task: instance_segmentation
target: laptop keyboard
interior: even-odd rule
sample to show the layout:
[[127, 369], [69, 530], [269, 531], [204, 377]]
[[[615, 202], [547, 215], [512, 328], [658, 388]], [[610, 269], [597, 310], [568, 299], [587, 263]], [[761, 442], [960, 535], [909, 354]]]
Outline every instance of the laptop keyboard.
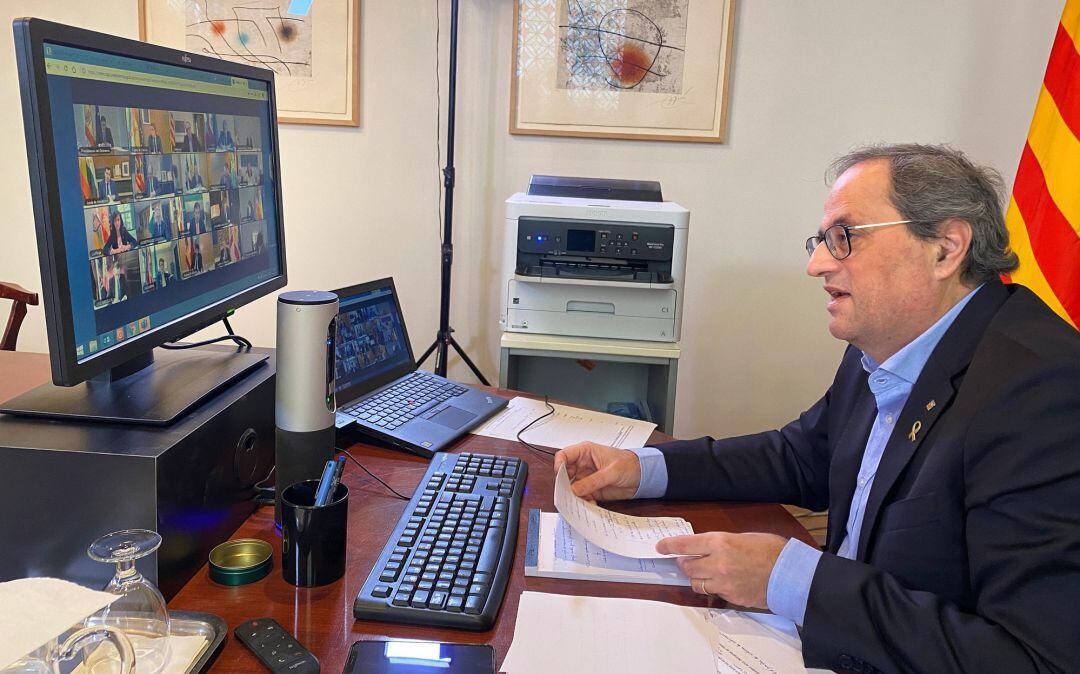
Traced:
[[345, 408], [344, 412], [377, 427], [394, 430], [413, 418], [429, 412], [440, 403], [468, 392], [468, 388], [421, 372], [416, 372], [374, 395]]

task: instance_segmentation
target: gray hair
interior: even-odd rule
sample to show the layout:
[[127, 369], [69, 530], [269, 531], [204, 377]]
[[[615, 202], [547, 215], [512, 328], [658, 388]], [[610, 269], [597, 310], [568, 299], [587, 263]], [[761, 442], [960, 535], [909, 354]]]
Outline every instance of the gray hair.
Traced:
[[1009, 248], [1009, 235], [1005, 225], [1003, 211], [1004, 183], [999, 172], [992, 168], [975, 164], [960, 151], [945, 145], [897, 144], [877, 144], [857, 148], [835, 159], [830, 165], [826, 180], [831, 183], [851, 167], [868, 160], [883, 159], [889, 161], [891, 176], [890, 201], [905, 220], [911, 220], [908, 229], [916, 237], [926, 240], [937, 239], [939, 224], [953, 218], [969, 222], [972, 232], [971, 243], [961, 270], [961, 280], [973, 284], [990, 281], [1017, 268], [1019, 259]]

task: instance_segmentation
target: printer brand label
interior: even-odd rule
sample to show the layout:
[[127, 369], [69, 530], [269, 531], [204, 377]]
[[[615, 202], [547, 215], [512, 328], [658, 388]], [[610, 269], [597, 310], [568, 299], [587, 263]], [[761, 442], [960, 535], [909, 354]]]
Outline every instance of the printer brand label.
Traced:
[[652, 250], [661, 250], [664, 248], [664, 244], [661, 242], [656, 242], [650, 241], [645, 243], [647, 247]]

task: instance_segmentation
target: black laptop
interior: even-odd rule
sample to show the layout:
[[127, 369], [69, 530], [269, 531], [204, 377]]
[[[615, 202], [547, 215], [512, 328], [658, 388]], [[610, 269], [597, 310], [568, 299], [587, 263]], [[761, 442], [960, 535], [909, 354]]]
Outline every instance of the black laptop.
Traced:
[[336, 367], [337, 427], [339, 435], [349, 439], [355, 431], [427, 457], [445, 448], [469, 430], [486, 420], [508, 404], [508, 399], [417, 369], [392, 277], [334, 291], [340, 300], [337, 320]]

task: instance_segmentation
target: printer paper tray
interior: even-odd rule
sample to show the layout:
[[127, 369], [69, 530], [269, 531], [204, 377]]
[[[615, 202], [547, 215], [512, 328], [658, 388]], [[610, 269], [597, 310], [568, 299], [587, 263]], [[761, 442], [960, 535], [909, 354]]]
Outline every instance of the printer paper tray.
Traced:
[[626, 288], [643, 289], [668, 290], [674, 289], [675, 283], [645, 283], [622, 280], [601, 280], [597, 279], [540, 277], [515, 274], [514, 279], [520, 282], [539, 284], [563, 284], [579, 286], [592, 286]]

